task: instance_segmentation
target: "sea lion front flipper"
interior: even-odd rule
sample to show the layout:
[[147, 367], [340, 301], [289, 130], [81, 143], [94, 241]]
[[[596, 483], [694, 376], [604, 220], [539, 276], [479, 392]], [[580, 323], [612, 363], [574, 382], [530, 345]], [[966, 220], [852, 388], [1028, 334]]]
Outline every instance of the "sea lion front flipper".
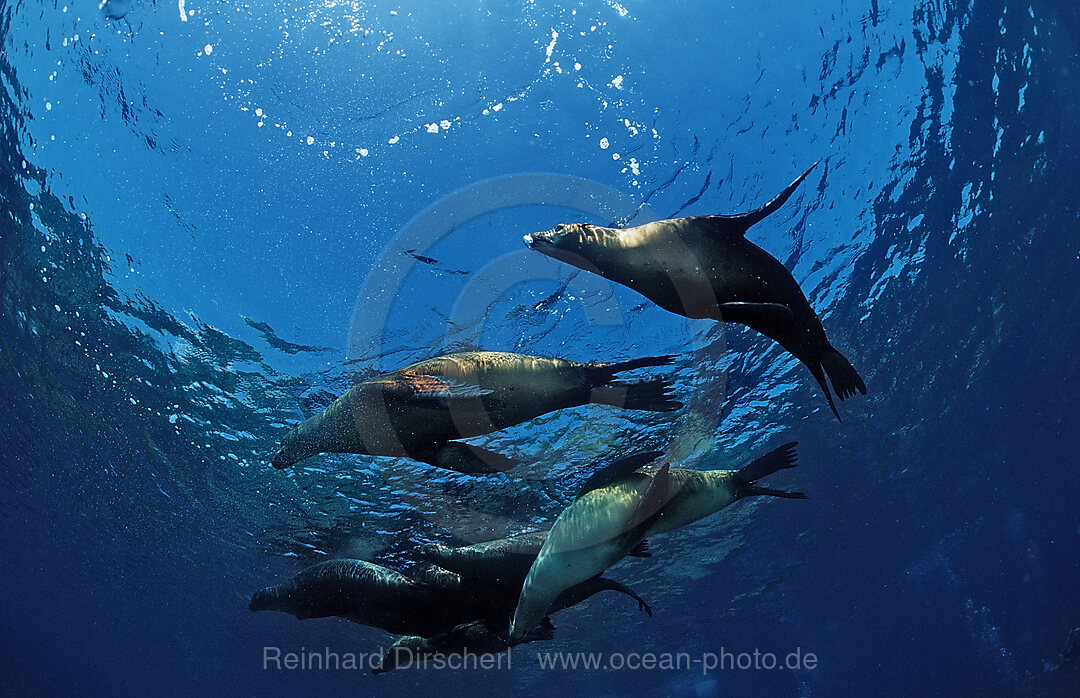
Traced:
[[638, 602], [640, 610], [644, 611], [649, 617], [653, 617], [653, 609], [645, 600], [630, 588], [623, 584], [617, 581], [601, 577], [600, 581], [604, 582], [607, 588], [629, 596]]
[[478, 385], [450, 377], [430, 375], [413, 371], [408, 371], [388, 379], [378, 381], [378, 387], [387, 399], [409, 405], [436, 407], [449, 407], [453, 401], [474, 399], [493, 394], [492, 390], [482, 388]]
[[466, 474], [490, 474], [504, 472], [518, 466], [517, 461], [502, 455], [475, 445], [452, 441], [436, 444], [427, 448], [410, 452], [409, 457], [436, 467]]
[[794, 322], [794, 314], [788, 306], [778, 303], [767, 303], [731, 302], [718, 305], [723, 322], [732, 322], [745, 325], [761, 327], [763, 325], [786, 325]]
[[597, 470], [585, 480], [576, 497], [580, 497], [586, 493], [604, 486], [613, 481], [630, 474], [660, 457], [663, 451], [652, 451], [636, 452], [619, 458]]

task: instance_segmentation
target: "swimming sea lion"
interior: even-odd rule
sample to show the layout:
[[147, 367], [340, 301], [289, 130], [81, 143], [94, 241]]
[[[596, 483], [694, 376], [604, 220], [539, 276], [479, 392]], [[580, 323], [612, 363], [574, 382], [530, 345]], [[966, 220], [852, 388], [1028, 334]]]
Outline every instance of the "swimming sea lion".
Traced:
[[636, 368], [671, 364], [673, 356], [658, 356], [613, 363], [582, 363], [559, 359], [498, 352], [462, 352], [429, 359], [365, 381], [352, 388], [317, 415], [301, 423], [286, 435], [272, 462], [276, 468], [284, 468], [313, 455], [328, 452], [410, 457], [435, 466], [470, 473], [488, 473], [511, 468], [515, 464], [503, 456], [452, 439], [477, 436], [524, 422], [551, 411], [595, 402], [638, 410], [673, 411], [682, 405], [672, 397], [672, 383], [663, 378], [634, 382], [615, 381], [616, 374]]
[[418, 582], [393, 570], [365, 561], [349, 559], [335, 559], [308, 567], [286, 582], [266, 588], [254, 594], [249, 605], [251, 611], [273, 610], [289, 613], [300, 619], [336, 616], [361, 624], [383, 629], [396, 634], [430, 636], [438, 635], [458, 625], [487, 617], [487, 604], [466, 591]]
[[[300, 620], [335, 616], [397, 634], [433, 637], [447, 632], [460, 625], [480, 621], [505, 638], [507, 624], [518, 597], [520, 582], [510, 586], [468, 579], [433, 565], [418, 571], [419, 580], [373, 563], [352, 559], [336, 559], [315, 564], [281, 584], [262, 589], [253, 595], [249, 605], [251, 611], [274, 610], [291, 614]], [[562, 591], [551, 606], [551, 612], [572, 606], [603, 590], [613, 590], [630, 596], [651, 616], [653, 611], [642, 598], [623, 584], [597, 576]]]
[[[632, 455], [616, 462], [590, 479], [585, 490], [560, 514], [524, 582], [510, 630], [511, 642], [520, 639], [546, 614], [546, 610], [563, 590], [581, 580], [601, 574], [647, 536], [665, 532], [712, 514], [746, 496], [763, 495], [805, 499], [804, 493], [775, 490], [755, 485], [757, 480], [782, 469], [796, 467], [797, 459], [793, 442], [774, 450], [737, 471], [701, 471], [673, 468], [656, 452]], [[640, 467], [650, 459], [660, 466], [655, 472], [626, 472]]]
[[568, 588], [598, 575], [620, 559], [643, 538], [650, 521], [668, 499], [669, 469], [666, 465], [654, 473], [633, 473], [604, 487], [583, 493], [561, 513], [554, 523], [541, 551], [533, 563], [523, 584], [510, 628], [510, 642], [517, 642], [545, 616], [558, 596]]
[[840, 419], [824, 376], [826, 372], [841, 401], [857, 392], [866, 393], [865, 383], [845, 357], [830, 345], [820, 321], [794, 278], [781, 262], [745, 238], [746, 230], [781, 207], [812, 169], [813, 165], [773, 199], [756, 210], [736, 215], [712, 215], [663, 220], [621, 230], [585, 224], [560, 224], [553, 229], [524, 236], [527, 247], [632, 288], [667, 310], [691, 318], [707, 318], [746, 325], [776, 341], [807, 366], [823, 390], [833, 412]]
[[508, 584], [521, 583], [547, 538], [549, 531], [534, 531], [506, 538], [458, 547], [436, 544], [427, 545], [420, 549], [421, 556], [432, 564], [472, 579]]

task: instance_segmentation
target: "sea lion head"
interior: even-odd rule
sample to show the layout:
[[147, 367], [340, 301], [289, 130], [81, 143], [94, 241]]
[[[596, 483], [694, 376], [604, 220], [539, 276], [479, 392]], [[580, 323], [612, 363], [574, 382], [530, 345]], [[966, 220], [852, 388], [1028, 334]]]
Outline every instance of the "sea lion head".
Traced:
[[588, 259], [596, 246], [602, 244], [600, 229], [593, 225], [572, 223], [570, 224], [560, 224], [549, 230], [525, 235], [524, 242], [531, 249], [563, 261], [580, 266], [579, 262], [584, 258]]
[[318, 609], [316, 600], [310, 594], [290, 580], [282, 584], [265, 588], [253, 594], [249, 604], [249, 610], [256, 612], [270, 610], [288, 613], [301, 620], [327, 615]]
[[282, 469], [292, 465], [306, 456], [300, 456], [299, 452], [299, 430], [294, 427], [290, 432], [285, 435], [272, 459], [272, 465], [277, 469]]

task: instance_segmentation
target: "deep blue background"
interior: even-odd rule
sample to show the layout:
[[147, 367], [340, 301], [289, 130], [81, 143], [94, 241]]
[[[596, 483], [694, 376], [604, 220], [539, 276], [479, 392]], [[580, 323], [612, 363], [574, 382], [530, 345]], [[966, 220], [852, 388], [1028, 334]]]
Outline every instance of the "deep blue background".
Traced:
[[[1080, 18], [1062, 2], [730, 3], [581, 2], [557, 9], [512, 3], [395, 5], [186, 3], [186, 22], [175, 4], [134, 1], [125, 22], [107, 21], [93, 4], [1, 2], [0, 326], [2, 599], [0, 674], [4, 693], [301, 693], [517, 691], [723, 695], [1074, 695], [1080, 667], [1051, 670], [1080, 614], [1080, 526], [1075, 448], [1080, 370], [1074, 357], [1080, 266], [1076, 180]], [[307, 621], [246, 611], [250, 592], [327, 555], [353, 555], [405, 567], [416, 542], [463, 535], [461, 518], [489, 537], [557, 516], [583, 463], [612, 449], [668, 434], [706, 439], [703, 467], [729, 467], [784, 439], [799, 439], [803, 465], [786, 479], [811, 499], [749, 503], [652, 542], [656, 555], [611, 570], [655, 605], [651, 620], [620, 599], [600, 597], [556, 617], [556, 640], [516, 649], [514, 672], [265, 672], [260, 667], [264, 644], [368, 652], [391, 641], [385, 633], [335, 620]], [[434, 266], [406, 256], [397, 232], [436, 201], [460, 211], [466, 186], [509, 175], [541, 172], [583, 178], [665, 216], [742, 211], [767, 199], [818, 157], [824, 161], [785, 208], [749, 234], [793, 270], [838, 345], [865, 376], [871, 394], [845, 403], [836, 423], [806, 371], [766, 340], [734, 326], [716, 335], [529, 256], [520, 235], [590, 215], [545, 199], [509, 209], [499, 202], [460, 226], [432, 231]], [[713, 404], [698, 421], [646, 422], [592, 409], [548, 417], [495, 442], [538, 459], [524, 479], [491, 483], [361, 458], [327, 457], [279, 474], [267, 462], [287, 423], [310, 412], [312, 389], [340, 393], [356, 375], [474, 343], [593, 361], [677, 350], [681, 390]], [[534, 651], [788, 651], [798, 646], [819, 656], [819, 668], [800, 672], [541, 672]], [[382, 328], [365, 325], [364, 285], [385, 262], [408, 271]], [[478, 328], [449, 325], [490, 280], [505, 291]], [[616, 308], [618, 320], [598, 322], [594, 313]], [[386, 341], [372, 350], [365, 339], [382, 330]]]

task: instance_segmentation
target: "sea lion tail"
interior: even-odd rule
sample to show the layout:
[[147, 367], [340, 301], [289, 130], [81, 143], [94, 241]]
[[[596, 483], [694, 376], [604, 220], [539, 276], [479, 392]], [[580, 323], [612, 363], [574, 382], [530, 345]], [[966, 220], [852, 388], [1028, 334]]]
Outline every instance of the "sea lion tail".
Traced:
[[771, 200], [757, 209], [735, 216], [744, 227], [748, 229], [776, 211], [787, 201], [801, 183], [817, 165], [821, 161], [818, 160]]
[[636, 382], [611, 382], [594, 387], [591, 393], [591, 402], [610, 405], [628, 409], [663, 412], [679, 410], [683, 404], [674, 397], [674, 387], [672, 381], [666, 378], [657, 378], [651, 380]]
[[770, 451], [737, 471], [738, 487], [739, 496], [772, 496], [786, 498], [807, 499], [806, 493], [784, 491], [756, 485], [755, 481], [784, 469], [795, 468], [798, 464], [798, 456], [796, 450], [797, 442], [790, 442]]

